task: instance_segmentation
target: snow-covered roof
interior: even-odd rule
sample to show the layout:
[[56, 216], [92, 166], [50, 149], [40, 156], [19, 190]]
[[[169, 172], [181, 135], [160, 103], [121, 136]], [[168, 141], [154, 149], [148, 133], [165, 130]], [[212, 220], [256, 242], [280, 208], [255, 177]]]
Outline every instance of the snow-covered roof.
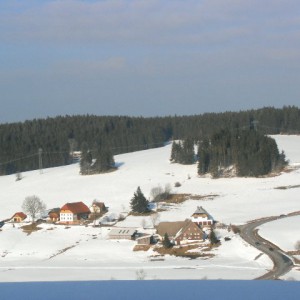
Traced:
[[114, 228], [110, 230], [109, 236], [119, 235], [118, 236], [122, 235], [127, 236], [131, 235], [130, 236], [134, 235], [137, 231], [135, 228]]
[[208, 216], [208, 212], [201, 206], [198, 206], [195, 212], [193, 213], [196, 214], [207, 214]]

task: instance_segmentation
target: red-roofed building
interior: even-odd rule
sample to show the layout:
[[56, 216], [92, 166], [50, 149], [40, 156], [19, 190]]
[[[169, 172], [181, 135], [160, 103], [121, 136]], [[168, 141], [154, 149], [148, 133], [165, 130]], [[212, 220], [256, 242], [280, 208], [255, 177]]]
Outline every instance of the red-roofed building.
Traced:
[[14, 221], [12, 222], [19, 222], [17, 223], [21, 222], [27, 218], [27, 215], [25, 213], [21, 212], [18, 212], [14, 214], [11, 219]]
[[88, 219], [90, 212], [89, 208], [82, 202], [74, 202], [72, 203], [66, 203], [60, 210], [60, 222], [63, 223], [71, 223], [76, 224]]

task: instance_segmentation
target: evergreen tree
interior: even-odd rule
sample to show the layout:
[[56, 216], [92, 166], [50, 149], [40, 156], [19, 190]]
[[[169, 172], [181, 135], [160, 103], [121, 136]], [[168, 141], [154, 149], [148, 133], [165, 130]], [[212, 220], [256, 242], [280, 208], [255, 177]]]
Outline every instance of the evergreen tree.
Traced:
[[182, 151], [182, 147], [179, 141], [179, 143], [178, 143], [174, 141], [173, 141], [172, 145], [170, 161], [172, 162], [179, 163], [181, 161]]
[[216, 236], [215, 232], [214, 232], [212, 228], [211, 231], [209, 235], [209, 239], [212, 245], [218, 244], [220, 242]]
[[92, 155], [90, 151], [86, 142], [85, 141], [82, 145], [81, 151], [80, 168], [80, 174], [85, 175], [89, 174], [91, 173]]
[[198, 174], [202, 175], [208, 173], [209, 171], [210, 161], [210, 157], [209, 142], [208, 138], [204, 138], [200, 144], [199, 143], [198, 152]]
[[143, 213], [148, 211], [148, 206], [149, 202], [145, 197], [140, 188], [139, 186], [134, 194], [133, 198], [132, 198], [130, 203], [132, 211], [138, 213]]
[[174, 246], [173, 245], [171, 242], [167, 233], [165, 233], [164, 236], [162, 243], [164, 248], [168, 249]]
[[177, 163], [184, 164], [193, 164], [195, 160], [194, 144], [193, 140], [189, 139], [187, 139], [182, 142], [184, 143], [178, 142], [179, 143], [173, 142], [171, 152], [171, 156], [170, 160]]
[[195, 160], [194, 143], [192, 139], [185, 139], [183, 142], [182, 148], [181, 161], [182, 164], [192, 164], [196, 161]]
[[113, 156], [111, 152], [108, 148], [102, 146], [98, 148], [96, 154], [95, 158], [96, 160], [93, 166], [93, 173], [99, 173], [106, 172], [110, 170], [115, 167], [114, 166], [115, 162]]

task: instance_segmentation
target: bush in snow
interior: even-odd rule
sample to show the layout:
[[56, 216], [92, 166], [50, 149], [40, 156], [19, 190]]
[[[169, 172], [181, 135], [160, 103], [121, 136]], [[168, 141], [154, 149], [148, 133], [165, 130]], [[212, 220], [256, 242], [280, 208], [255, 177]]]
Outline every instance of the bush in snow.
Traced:
[[300, 250], [300, 240], [298, 240], [295, 244], [295, 248], [296, 250]]
[[175, 186], [174, 184], [175, 187], [180, 187], [181, 185], [181, 183], [179, 182], [175, 182]]

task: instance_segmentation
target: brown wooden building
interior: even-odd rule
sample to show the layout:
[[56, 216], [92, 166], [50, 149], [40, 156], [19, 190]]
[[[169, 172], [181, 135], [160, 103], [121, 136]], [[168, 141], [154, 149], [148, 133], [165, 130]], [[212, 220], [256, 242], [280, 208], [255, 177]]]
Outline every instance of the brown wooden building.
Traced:
[[171, 241], [179, 245], [181, 242], [189, 240], [203, 240], [204, 236], [204, 234], [202, 230], [194, 223], [190, 220], [186, 219], [188, 220], [176, 222], [162, 222], [155, 228], [157, 228], [157, 232], [163, 240], [165, 234], [167, 233]]
[[48, 215], [50, 222], [58, 222], [60, 219], [60, 208], [54, 208], [50, 210], [48, 214]]

